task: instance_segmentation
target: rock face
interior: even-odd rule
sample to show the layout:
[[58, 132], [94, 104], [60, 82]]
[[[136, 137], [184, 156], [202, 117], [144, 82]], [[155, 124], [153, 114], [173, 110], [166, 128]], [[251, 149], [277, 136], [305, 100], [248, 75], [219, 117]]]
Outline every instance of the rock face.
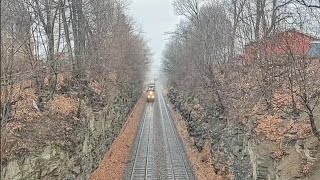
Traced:
[[234, 174], [236, 179], [252, 179], [252, 169], [249, 154], [246, 150], [249, 142], [244, 130], [240, 126], [229, 124], [225, 116], [215, 107], [208, 106], [204, 108], [201, 107], [196, 97], [189, 94], [184, 94], [176, 89], [171, 88], [168, 95], [169, 99], [180, 112], [187, 122], [188, 126], [189, 135], [194, 138], [195, 146], [201, 151], [205, 143], [210, 143], [213, 154], [214, 163], [213, 167], [218, 174]]
[[[28, 152], [23, 154], [11, 156], [4, 161], [2, 160], [1, 179], [5, 180], [32, 179], [88, 179], [93, 171], [97, 168], [105, 153], [109, 148], [113, 141], [120, 131], [127, 117], [140, 96], [140, 92], [132, 93], [132, 90], [128, 93], [123, 92], [115, 100], [115, 102], [97, 110], [96, 108], [87, 103], [83, 110], [83, 119], [81, 119], [81, 125], [73, 129], [73, 136], [66, 142], [53, 141], [32, 151], [28, 150]], [[68, 146], [63, 145], [68, 143]]]
[[[290, 134], [284, 139], [281, 145], [277, 142], [260, 139], [249, 129], [244, 125], [229, 121], [225, 115], [221, 113], [213, 104], [200, 104], [196, 97], [183, 91], [180, 91], [173, 87], [171, 87], [168, 94], [168, 98], [174, 106], [181, 114], [187, 122], [189, 135], [194, 138], [195, 145], [200, 152], [205, 143], [210, 143], [212, 155], [214, 162], [213, 167], [218, 174], [227, 176], [231, 175], [238, 180], [245, 180], [249, 179], [258, 180], [264, 180], [268, 179], [272, 180], [299, 179], [303, 179], [307, 176], [312, 177], [311, 179], [320, 179], [320, 143], [312, 136], [299, 141], [289, 138]], [[306, 174], [306, 168], [311, 176]], [[282, 146], [281, 152], [279, 146]], [[281, 158], [276, 156], [280, 154]]]

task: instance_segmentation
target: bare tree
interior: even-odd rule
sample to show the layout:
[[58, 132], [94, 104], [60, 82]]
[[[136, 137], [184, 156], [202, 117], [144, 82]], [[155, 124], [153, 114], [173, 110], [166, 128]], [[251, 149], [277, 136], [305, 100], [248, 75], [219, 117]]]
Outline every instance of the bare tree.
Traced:
[[20, 0], [13, 3], [3, 0], [1, 8], [1, 24], [6, 25], [1, 27], [1, 85], [5, 85], [6, 89], [1, 96], [1, 114], [5, 122], [12, 117], [11, 109], [14, 103], [19, 100], [14, 95], [13, 89], [20, 82], [29, 80], [33, 83], [31, 88], [35, 88], [37, 96], [36, 105], [40, 111], [45, 110], [47, 102], [54, 98], [57, 91], [59, 75], [67, 76], [71, 74], [68, 87], [64, 87], [66, 91], [76, 90], [82, 99], [89, 83], [93, 81], [101, 83], [105, 89], [100, 95], [109, 98], [111, 103], [122, 87], [129, 89], [132, 85], [132, 90], [137, 91], [141, 88], [142, 82], [150, 60], [150, 51], [145, 40], [135, 26], [132, 19], [127, 16], [125, 12], [127, 4], [123, 2], [95, 0], [80, 1], [72, 0], [40, 0], [32, 1]]
[[297, 0], [295, 1], [309, 8], [320, 8], [320, 1], [318, 0]]
[[200, 14], [200, 0], [177, 0], [173, 2], [173, 5], [176, 13], [179, 15], [185, 16], [187, 18], [191, 21], [195, 23], [196, 23], [199, 18]]

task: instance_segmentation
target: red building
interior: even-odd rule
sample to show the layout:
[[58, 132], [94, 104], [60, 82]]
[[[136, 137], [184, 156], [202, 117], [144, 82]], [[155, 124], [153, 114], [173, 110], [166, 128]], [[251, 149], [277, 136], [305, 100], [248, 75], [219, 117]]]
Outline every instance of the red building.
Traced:
[[245, 46], [244, 58], [246, 63], [251, 63], [258, 59], [263, 60], [267, 58], [278, 58], [290, 56], [300, 57], [303, 56], [308, 56], [312, 42], [318, 40], [315, 37], [305, 34], [294, 29], [283, 32], [274, 35], [264, 39], [258, 42], [253, 42]]

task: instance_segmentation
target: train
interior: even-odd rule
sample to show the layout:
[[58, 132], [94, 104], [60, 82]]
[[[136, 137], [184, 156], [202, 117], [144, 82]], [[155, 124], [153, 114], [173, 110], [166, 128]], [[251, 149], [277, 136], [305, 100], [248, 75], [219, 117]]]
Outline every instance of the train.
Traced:
[[147, 102], [154, 102], [155, 100], [156, 95], [155, 88], [155, 84], [153, 80], [149, 85], [147, 89]]

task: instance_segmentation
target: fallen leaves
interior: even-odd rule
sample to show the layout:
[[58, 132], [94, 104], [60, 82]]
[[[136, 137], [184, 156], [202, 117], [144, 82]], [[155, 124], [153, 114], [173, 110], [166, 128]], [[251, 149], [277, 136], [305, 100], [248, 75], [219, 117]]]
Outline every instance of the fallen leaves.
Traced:
[[103, 88], [102, 87], [100, 83], [96, 81], [92, 80], [89, 84], [89, 86], [95, 93], [100, 94], [101, 94]]
[[141, 98], [136, 107], [134, 111], [134, 116], [128, 117], [127, 124], [123, 126], [123, 130], [115, 140], [109, 150], [105, 155], [104, 159], [101, 163], [98, 169], [95, 170], [90, 179], [93, 180], [99, 180], [110, 179], [119, 180], [124, 179], [126, 169], [128, 164], [130, 160], [130, 157], [136, 136], [139, 127], [139, 123], [141, 118], [143, 114], [144, 102], [144, 98]]
[[[37, 149], [42, 145], [51, 142], [69, 139], [74, 136], [74, 131], [77, 125], [81, 123], [78, 119], [73, 116], [77, 111], [78, 100], [57, 93], [52, 100], [47, 102], [45, 101], [38, 102], [39, 98], [39, 94], [37, 92], [35, 87], [33, 87], [31, 81], [26, 81], [24, 82], [20, 82], [13, 85], [12, 96], [14, 103], [12, 107], [12, 116], [10, 119], [2, 129], [1, 137], [4, 143], [1, 144], [1, 158], [10, 156], [18, 152], [22, 149]], [[62, 84], [64, 80], [60, 79], [58, 84]], [[43, 87], [44, 92], [48, 88], [49, 87]], [[2, 91], [0, 95], [4, 95]], [[59, 77], [62, 78], [61, 74]]]
[[37, 96], [34, 88], [30, 88], [23, 90], [23, 92], [21, 94], [21, 100], [17, 102], [13, 108], [15, 109], [14, 118], [16, 119], [30, 121], [41, 116], [41, 112], [39, 112], [34, 106], [34, 102], [36, 98], [37, 100]]
[[78, 103], [76, 100], [69, 97], [66, 97], [62, 95], [56, 95], [53, 100], [48, 103], [48, 107], [50, 112], [57, 113], [66, 115], [75, 114], [77, 111], [77, 107]]
[[[191, 164], [195, 172], [197, 179], [206, 180], [217, 179], [215, 180], [223, 179], [223, 178], [217, 175], [214, 171], [213, 164], [213, 160], [211, 154], [211, 148], [209, 143], [206, 143], [203, 149], [200, 153], [194, 145], [194, 142], [190, 136], [189, 135], [186, 122], [179, 113], [175, 112], [174, 113], [174, 122], [176, 123], [178, 131], [186, 148], [186, 151], [188, 155]], [[201, 109], [200, 106], [199, 109]]]
[[302, 167], [302, 168], [301, 172], [306, 176], [311, 173], [314, 165], [312, 162], [309, 162], [305, 163]]
[[[311, 128], [309, 124], [305, 122], [299, 122], [284, 120], [279, 117], [275, 115], [268, 115], [270, 116], [266, 116], [262, 119], [258, 120], [258, 125], [255, 130], [258, 135], [262, 136], [266, 139], [273, 141], [279, 141], [285, 138], [285, 137], [289, 137], [293, 139], [302, 139], [308, 137], [311, 133]], [[289, 133], [292, 136], [288, 136]]]
[[271, 153], [271, 158], [278, 160], [281, 160], [283, 156], [287, 155], [287, 152], [283, 149], [279, 149], [278, 147], [278, 149], [272, 152]]

